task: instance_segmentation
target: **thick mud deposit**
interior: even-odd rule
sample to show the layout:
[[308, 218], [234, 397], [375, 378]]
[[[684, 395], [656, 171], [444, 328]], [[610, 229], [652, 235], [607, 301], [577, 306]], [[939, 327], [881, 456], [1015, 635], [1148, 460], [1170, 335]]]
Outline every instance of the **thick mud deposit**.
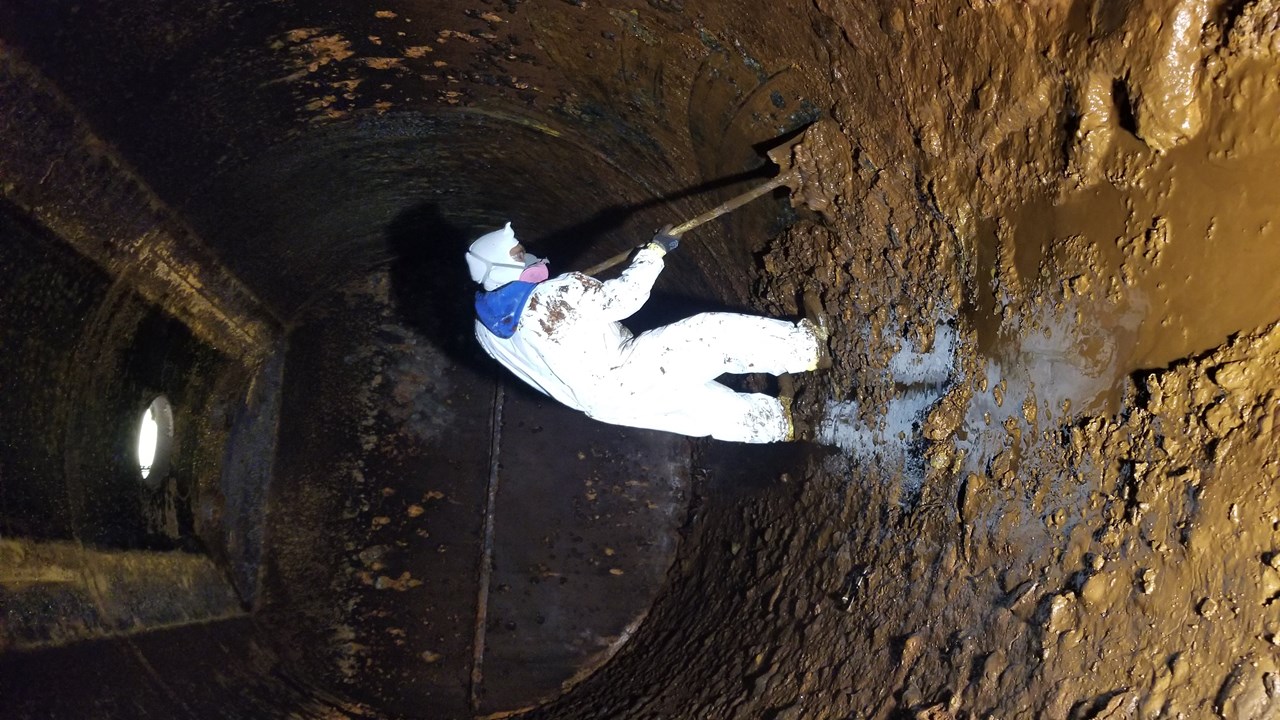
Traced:
[[[797, 313], [796, 296], [816, 288], [839, 323], [835, 371], [809, 381], [807, 397], [828, 451], [763, 494], [717, 506], [721, 523], [703, 527], [657, 619], [620, 661], [587, 686], [603, 698], [625, 687], [643, 710], [607, 705], [620, 716], [824, 718], [865, 717], [1272, 717], [1280, 715], [1280, 497], [1275, 488], [1280, 470], [1280, 243], [1274, 218], [1280, 206], [1279, 6], [1273, 3], [975, 3], [888, 8], [873, 26], [834, 3], [817, 3], [853, 44], [889, 55], [891, 71], [868, 81], [855, 59], [832, 60], [833, 111], [854, 143], [852, 182], [767, 245], [756, 284], [772, 311]], [[721, 578], [747, 579], [729, 597], [699, 602], [698, 593]], [[697, 690], [673, 700], [649, 695], [692, 680]], [[593, 716], [594, 705], [564, 701], [569, 716]], [[640, 681], [662, 655], [674, 669]], [[883, 101], [905, 125], [885, 127]]]
[[[18, 717], [961, 718], [1280, 718], [1280, 3], [1275, 0], [911, 0], [711, 3], [520, 0], [423, 3], [68, 3], [0, 0], [0, 270], [11, 292], [0, 302], [10, 409], [0, 419], [0, 706]], [[530, 249], [561, 270], [603, 259], [764, 180], [767, 151], [817, 120], [823, 125], [789, 160], [803, 175], [795, 197], [759, 201], [687, 235], [658, 288], [676, 314], [708, 304], [797, 317], [804, 292], [816, 291], [832, 321], [832, 369], [797, 379], [797, 406], [817, 429], [813, 444], [756, 448], [621, 431], [560, 413], [508, 387], [471, 345], [461, 249], [474, 234], [512, 219]], [[196, 417], [180, 423], [175, 478], [159, 495], [138, 489], [115, 428], [161, 390]], [[49, 678], [73, 669], [74, 688]]]

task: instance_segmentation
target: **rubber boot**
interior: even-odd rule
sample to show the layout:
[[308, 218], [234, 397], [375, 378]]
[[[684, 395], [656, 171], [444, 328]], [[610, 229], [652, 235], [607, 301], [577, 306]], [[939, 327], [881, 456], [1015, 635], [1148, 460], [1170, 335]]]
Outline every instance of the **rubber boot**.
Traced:
[[812, 428], [808, 422], [796, 417], [794, 410], [795, 390], [795, 383], [790, 374], [778, 375], [779, 393], [778, 399], [782, 406], [788, 422], [788, 433], [785, 440], [789, 442], [811, 440], [813, 435]]
[[827, 343], [830, 333], [829, 318], [815, 290], [806, 290], [803, 295], [804, 322], [811, 327], [818, 341], [818, 356], [815, 362], [814, 370], [824, 370], [833, 366]]

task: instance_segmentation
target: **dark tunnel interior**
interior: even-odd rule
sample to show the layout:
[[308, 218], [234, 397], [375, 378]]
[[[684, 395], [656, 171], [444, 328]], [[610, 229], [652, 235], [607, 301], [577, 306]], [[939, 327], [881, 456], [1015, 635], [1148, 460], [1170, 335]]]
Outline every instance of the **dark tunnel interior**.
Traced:
[[[1280, 199], [1272, 170], [1280, 159], [1280, 4], [1269, 0], [680, 2], [676, 0], [242, 0], [0, 0], [0, 510], [0, 709], [11, 718], [692, 718], [1269, 717], [1280, 711], [1280, 560], [1280, 324]], [[832, 322], [832, 369], [797, 377], [796, 408], [815, 423], [815, 441], [748, 446], [597, 423], [516, 382], [476, 344], [464, 252], [470, 240], [509, 221], [527, 248], [562, 273], [604, 260], [773, 176], [767, 150], [818, 121], [834, 123], [845, 139], [807, 159], [824, 171], [790, 199], [782, 189], [689, 233], [668, 260], [650, 303], [627, 324], [638, 332], [708, 308], [799, 318], [803, 292], [815, 292]], [[769, 376], [728, 381], [776, 393]], [[139, 458], [139, 439], [155, 434], [154, 459]]]
[[[2, 515], [5, 552], [17, 569], [5, 584], [7, 646], [3, 694], [12, 716], [181, 717], [457, 717], [519, 711], [553, 698], [600, 666], [634, 633], [664, 581], [685, 526], [695, 447], [676, 435], [599, 425], [505, 380], [471, 338], [471, 282], [460, 270], [462, 252], [473, 237], [510, 219], [529, 248], [566, 270], [642, 243], [658, 226], [768, 174], [754, 147], [813, 118], [805, 97], [786, 82], [704, 68], [698, 117], [662, 97], [703, 61], [677, 68], [621, 10], [588, 17], [572, 6], [390, 5], [385, 9], [346, 4], [54, 3], [3, 2], [5, 373], [8, 378]], [[636, 329], [697, 308], [746, 306], [752, 258], [765, 231], [778, 229], [780, 203], [709, 230], [670, 270]], [[158, 488], [138, 478], [138, 419], [156, 396], [173, 405], [171, 466]], [[613, 73], [581, 73], [596, 52], [618, 64]], [[579, 37], [591, 37], [586, 57], [554, 59], [559, 46], [581, 53]], [[47, 679], [74, 674], [76, 690]]]

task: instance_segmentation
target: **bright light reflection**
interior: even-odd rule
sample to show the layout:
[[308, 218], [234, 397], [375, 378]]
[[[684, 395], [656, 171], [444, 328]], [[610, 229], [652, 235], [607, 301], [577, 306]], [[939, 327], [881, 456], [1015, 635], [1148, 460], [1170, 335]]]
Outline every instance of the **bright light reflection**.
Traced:
[[142, 478], [147, 478], [150, 473], [155, 457], [158, 435], [158, 424], [155, 417], [155, 404], [153, 403], [144, 414], [139, 434], [138, 457]]

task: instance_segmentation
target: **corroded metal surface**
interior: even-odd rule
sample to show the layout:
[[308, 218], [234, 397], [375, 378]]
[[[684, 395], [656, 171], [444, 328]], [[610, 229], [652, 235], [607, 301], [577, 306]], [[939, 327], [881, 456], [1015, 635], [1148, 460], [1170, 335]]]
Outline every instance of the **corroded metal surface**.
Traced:
[[[294, 332], [287, 366], [280, 449], [267, 544], [264, 615], [277, 625], [282, 646], [308, 649], [297, 661], [324, 684], [332, 684], [359, 701], [407, 716], [426, 706], [439, 718], [517, 709], [551, 698], [601, 664], [629, 636], [662, 586], [676, 549], [687, 484], [687, 441], [676, 436], [605, 426], [520, 389], [495, 396], [495, 383], [507, 381], [467, 337], [457, 344], [419, 308], [399, 306], [397, 292], [414, 293], [399, 269], [350, 285], [335, 303], [315, 307], [313, 320]], [[491, 551], [483, 546], [486, 519], [494, 529]], [[495, 415], [491, 402], [505, 396], [503, 411]], [[490, 577], [486, 601], [478, 584]], [[491, 476], [496, 489], [492, 506], [488, 499]], [[476, 621], [485, 631], [477, 648]], [[299, 588], [325, 589], [299, 596]]]
[[262, 614], [287, 657], [320, 685], [381, 707], [393, 715], [412, 715], [418, 707], [438, 708], [445, 718], [466, 711], [480, 523], [483, 515], [492, 380], [467, 368], [453, 366], [446, 355], [396, 318], [392, 310], [393, 285], [384, 273], [379, 279], [355, 284], [293, 333], [286, 367], [280, 441], [268, 521]]
[[477, 710], [482, 714], [519, 709], [560, 694], [601, 665], [628, 640], [645, 615], [672, 562], [688, 502], [689, 444], [685, 439], [665, 433], [622, 428], [601, 424], [520, 387], [506, 394], [494, 541], [482, 683]]

